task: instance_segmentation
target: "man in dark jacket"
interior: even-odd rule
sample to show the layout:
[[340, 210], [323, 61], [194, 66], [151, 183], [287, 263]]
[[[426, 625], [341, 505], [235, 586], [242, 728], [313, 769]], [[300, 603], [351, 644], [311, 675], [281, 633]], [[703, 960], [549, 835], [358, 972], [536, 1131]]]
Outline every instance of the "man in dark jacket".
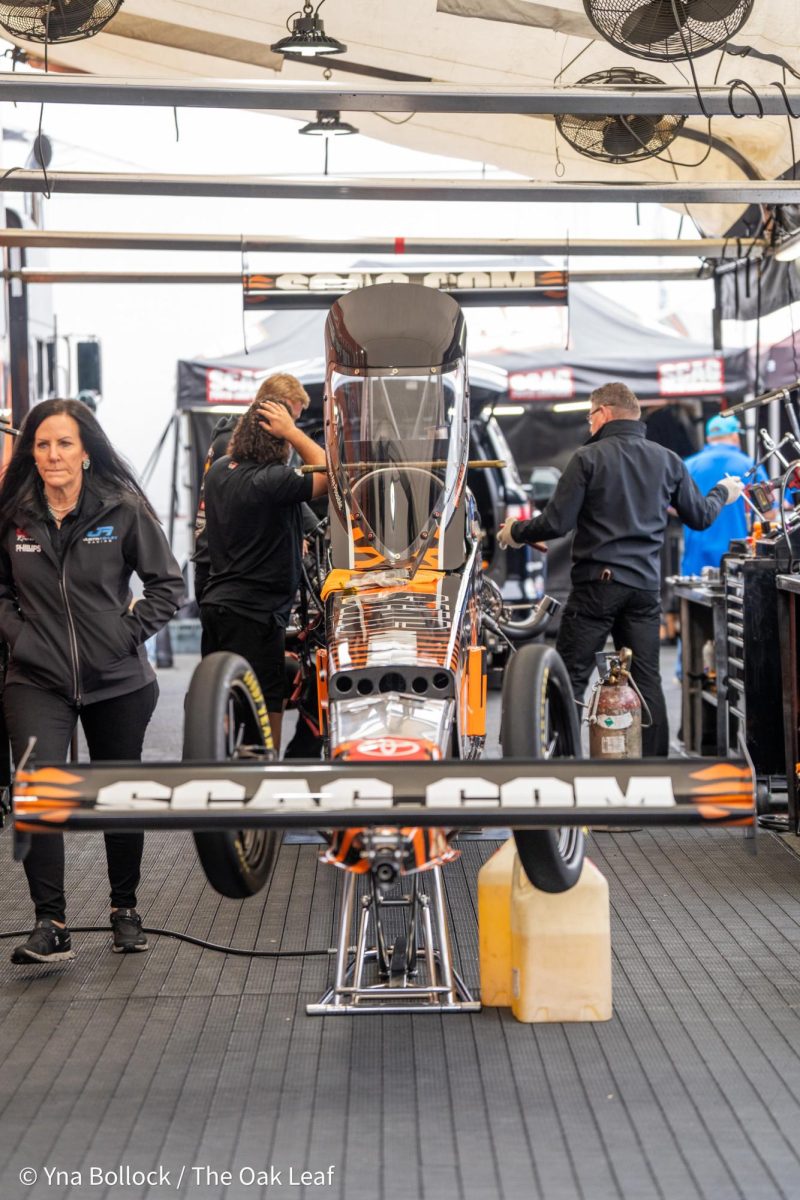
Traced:
[[591, 438], [572, 458], [543, 514], [528, 521], [507, 521], [497, 536], [501, 546], [543, 542], [575, 530], [570, 594], [562, 616], [556, 647], [567, 666], [576, 700], [581, 703], [596, 657], [611, 633], [616, 647], [628, 646], [633, 652], [632, 674], [650, 710], [653, 725], [643, 730], [643, 753], [647, 756], [667, 756], [669, 743], [667, 716], [659, 669], [660, 593], [660, 555], [666, 528], [668, 506], [672, 506], [685, 524], [697, 530], [709, 527], [724, 506], [737, 500], [744, 489], [740, 480], [726, 476], [703, 497], [679, 456], [648, 440], [636, 395], [622, 383], [608, 383], [591, 394], [589, 415]]

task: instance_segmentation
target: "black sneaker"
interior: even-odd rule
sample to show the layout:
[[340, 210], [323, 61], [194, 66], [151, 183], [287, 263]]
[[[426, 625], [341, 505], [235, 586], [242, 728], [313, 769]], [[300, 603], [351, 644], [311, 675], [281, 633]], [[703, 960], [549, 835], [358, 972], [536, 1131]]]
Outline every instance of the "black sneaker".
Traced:
[[113, 953], [128, 953], [146, 951], [148, 947], [148, 940], [142, 929], [142, 920], [136, 909], [119, 909], [111, 913], [111, 924], [113, 932]]
[[76, 956], [71, 948], [71, 939], [69, 931], [56, 925], [49, 918], [38, 921], [27, 941], [13, 950], [11, 957], [12, 963], [20, 964], [31, 963], [48, 963], [72, 959]]

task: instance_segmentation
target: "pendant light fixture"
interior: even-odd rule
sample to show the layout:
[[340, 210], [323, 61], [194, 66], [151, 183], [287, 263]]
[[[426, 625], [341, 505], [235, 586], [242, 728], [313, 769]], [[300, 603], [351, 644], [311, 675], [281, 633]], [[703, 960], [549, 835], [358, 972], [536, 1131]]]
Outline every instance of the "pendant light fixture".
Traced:
[[274, 52], [280, 54], [294, 54], [306, 57], [321, 55], [331, 55], [346, 52], [347, 46], [336, 39], [325, 34], [324, 25], [318, 14], [325, 0], [320, 0], [315, 9], [311, 0], [304, 0], [302, 12], [293, 13], [287, 20], [287, 27], [290, 31], [289, 35], [281, 39], [269, 48]]
[[299, 133], [304, 135], [333, 136], [351, 135], [359, 132], [355, 126], [340, 119], [340, 113], [336, 111], [318, 111], [315, 120], [306, 124], [300, 128]]
[[356, 134], [360, 131], [354, 125], [340, 120], [340, 113], [336, 111], [317, 111], [316, 119], [300, 128], [299, 133], [304, 135], [321, 136], [323, 140], [324, 152], [323, 173], [326, 177], [329, 172], [329, 151], [331, 137]]

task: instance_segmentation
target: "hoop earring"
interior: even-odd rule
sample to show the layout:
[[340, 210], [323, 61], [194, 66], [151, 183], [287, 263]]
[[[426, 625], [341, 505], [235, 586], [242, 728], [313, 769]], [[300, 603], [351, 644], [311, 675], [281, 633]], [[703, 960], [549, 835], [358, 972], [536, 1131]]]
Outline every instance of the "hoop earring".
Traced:
[[90, 466], [90, 460], [88, 457], [82, 461], [82, 467], [84, 471], [88, 471]]

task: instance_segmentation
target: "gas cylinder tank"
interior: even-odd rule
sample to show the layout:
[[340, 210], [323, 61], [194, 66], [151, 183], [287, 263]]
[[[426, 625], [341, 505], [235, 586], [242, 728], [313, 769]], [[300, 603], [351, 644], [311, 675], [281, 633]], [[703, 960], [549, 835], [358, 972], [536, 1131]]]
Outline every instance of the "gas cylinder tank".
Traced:
[[590, 701], [588, 717], [591, 758], [640, 758], [642, 754], [642, 710], [639, 695], [631, 683], [630, 670], [631, 652], [624, 649], [615, 654], [597, 654], [600, 677]]

